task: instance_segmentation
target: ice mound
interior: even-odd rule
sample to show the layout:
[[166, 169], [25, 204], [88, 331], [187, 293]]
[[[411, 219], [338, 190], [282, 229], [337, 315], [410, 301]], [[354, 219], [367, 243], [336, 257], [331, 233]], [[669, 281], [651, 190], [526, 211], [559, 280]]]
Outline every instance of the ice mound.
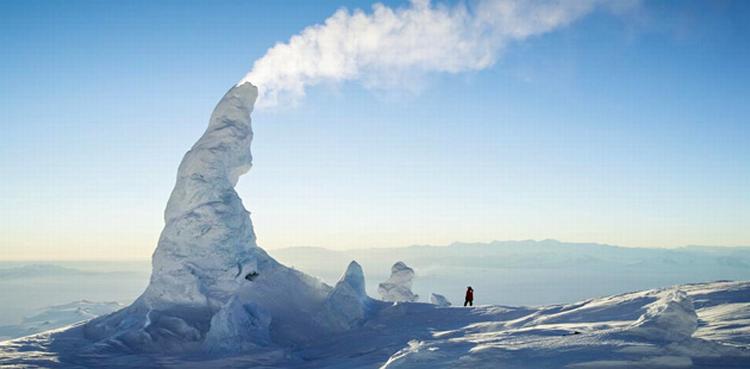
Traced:
[[411, 291], [412, 283], [415, 274], [413, 269], [409, 267], [404, 263], [400, 261], [391, 266], [391, 274], [388, 280], [379, 284], [378, 291], [382, 300], [392, 302], [413, 302], [418, 300], [418, 296]]
[[452, 305], [450, 301], [444, 296], [440, 294], [432, 293], [430, 297], [430, 302], [435, 305], [445, 307], [450, 306]]
[[322, 311], [318, 319], [322, 324], [331, 328], [337, 331], [341, 331], [349, 329], [358, 325], [366, 318], [372, 307], [373, 303], [370, 297], [366, 294], [364, 274], [362, 268], [356, 261], [352, 261], [349, 265], [345, 273], [327, 297], [324, 303]]
[[675, 341], [682, 341], [690, 338], [696, 330], [698, 325], [698, 318], [691, 298], [684, 292], [676, 289], [665, 294], [657, 300], [646, 306], [647, 311], [635, 322], [631, 325], [630, 332], [652, 340]]

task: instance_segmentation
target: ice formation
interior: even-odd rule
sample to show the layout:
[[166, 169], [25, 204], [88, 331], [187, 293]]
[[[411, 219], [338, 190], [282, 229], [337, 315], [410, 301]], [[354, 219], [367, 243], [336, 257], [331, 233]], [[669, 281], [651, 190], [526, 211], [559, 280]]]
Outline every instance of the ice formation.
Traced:
[[331, 288], [318, 280], [281, 265], [258, 247], [250, 218], [234, 188], [240, 176], [250, 170], [252, 159], [250, 146], [253, 135], [250, 116], [257, 96], [257, 88], [248, 82], [229, 90], [215, 108], [206, 131], [183, 158], [178, 171], [176, 184], [165, 209], [165, 226], [152, 260], [153, 267], [150, 283], [145, 292], [129, 307], [111, 315], [94, 320], [85, 326], [86, 337], [138, 351], [181, 351], [199, 349], [214, 351], [239, 351], [273, 342], [293, 342], [302, 338], [297, 328], [312, 326], [301, 317], [321, 306]]
[[413, 269], [409, 267], [404, 263], [400, 261], [394, 264], [391, 269], [391, 274], [388, 280], [379, 284], [378, 291], [382, 300], [392, 302], [412, 302], [417, 301], [418, 296], [411, 291], [412, 283], [415, 274]]
[[366, 293], [364, 274], [361, 267], [356, 261], [352, 261], [342, 277], [337, 283], [335, 287], [329, 294], [324, 303], [322, 314], [319, 318], [323, 325], [338, 331], [343, 331], [359, 325], [366, 318], [373, 303]]
[[432, 293], [430, 297], [430, 302], [435, 305], [446, 307], [452, 305], [450, 301], [444, 296], [440, 294]]

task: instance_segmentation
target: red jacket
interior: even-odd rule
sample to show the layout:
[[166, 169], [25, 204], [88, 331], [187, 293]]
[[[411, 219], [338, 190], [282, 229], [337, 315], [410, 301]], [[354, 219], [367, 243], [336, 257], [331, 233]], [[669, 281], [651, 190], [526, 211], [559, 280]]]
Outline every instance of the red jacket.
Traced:
[[473, 289], [468, 289], [466, 293], [466, 295], [465, 299], [468, 301], [473, 301]]

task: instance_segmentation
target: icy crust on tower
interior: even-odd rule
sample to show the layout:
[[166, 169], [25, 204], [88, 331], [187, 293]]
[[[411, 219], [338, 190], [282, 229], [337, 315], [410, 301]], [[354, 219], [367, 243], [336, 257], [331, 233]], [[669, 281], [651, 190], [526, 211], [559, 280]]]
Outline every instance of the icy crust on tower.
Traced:
[[203, 135], [185, 155], [179, 167], [176, 184], [165, 209], [165, 227], [154, 255], [151, 282], [142, 298], [146, 304], [155, 309], [161, 308], [165, 305], [202, 305], [214, 308], [224, 305], [245, 280], [245, 275], [276, 264], [258, 247], [250, 218], [234, 188], [240, 176], [249, 170], [252, 162], [250, 146], [253, 135], [251, 127], [250, 113], [257, 94], [257, 89], [249, 83], [234, 88], [225, 95], [214, 110], [208, 127]]
[[[279, 264], [258, 247], [249, 214], [234, 188], [240, 176], [250, 169], [252, 161], [250, 146], [253, 137], [250, 114], [258, 94], [256, 87], [248, 82], [232, 87], [220, 101], [213, 112], [207, 130], [184, 157], [179, 167], [176, 184], [165, 209], [165, 226], [153, 256], [151, 281], [146, 290], [131, 306], [114, 314], [91, 321], [84, 328], [85, 337], [112, 346], [121, 346], [134, 351], [182, 351], [198, 349], [213, 351], [239, 351], [274, 343], [292, 343], [310, 339], [307, 335], [318, 334], [354, 324], [364, 315], [357, 312], [353, 314], [326, 307], [326, 302], [339, 297], [329, 296], [336, 291], [316, 279]], [[364, 289], [353, 288], [356, 294], [364, 293]], [[362, 305], [367, 301], [356, 296]]]

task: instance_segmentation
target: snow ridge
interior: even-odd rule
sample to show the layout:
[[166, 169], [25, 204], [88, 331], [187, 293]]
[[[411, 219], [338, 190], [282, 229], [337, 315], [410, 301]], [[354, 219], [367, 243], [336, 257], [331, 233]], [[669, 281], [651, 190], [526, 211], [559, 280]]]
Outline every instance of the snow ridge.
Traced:
[[445, 307], [451, 306], [452, 304], [445, 296], [440, 294], [434, 293], [432, 293], [430, 297], [430, 302], [435, 305]]
[[683, 291], [676, 289], [668, 292], [660, 298], [647, 306], [647, 311], [631, 326], [630, 331], [635, 334], [654, 340], [675, 341], [683, 341], [690, 338], [696, 330], [698, 325], [698, 318], [694, 308], [692, 299]]

